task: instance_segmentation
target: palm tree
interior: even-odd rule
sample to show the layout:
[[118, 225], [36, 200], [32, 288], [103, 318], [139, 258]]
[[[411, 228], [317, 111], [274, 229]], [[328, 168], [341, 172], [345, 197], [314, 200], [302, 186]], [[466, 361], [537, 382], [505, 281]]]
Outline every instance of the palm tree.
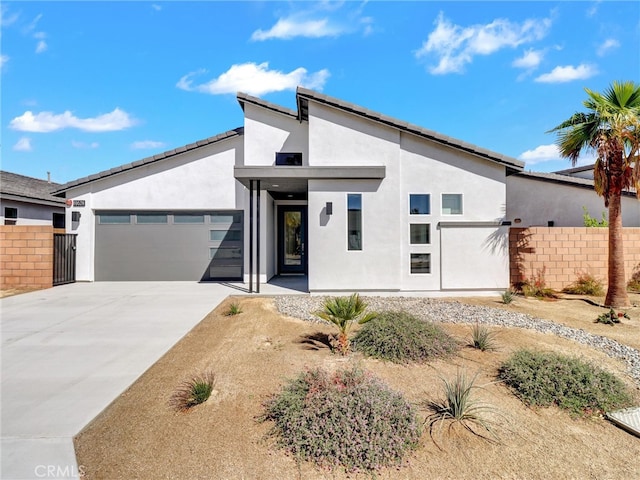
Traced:
[[337, 326], [339, 331], [336, 348], [342, 355], [347, 355], [350, 350], [350, 342], [348, 338], [349, 331], [353, 323], [363, 324], [375, 318], [377, 314], [372, 312], [364, 314], [367, 305], [356, 292], [349, 297], [343, 297], [327, 298], [324, 303], [324, 307], [322, 311], [315, 312], [315, 315]]
[[626, 289], [622, 229], [621, 198], [623, 190], [634, 188], [640, 196], [640, 85], [631, 81], [619, 82], [615, 81], [603, 94], [586, 89], [589, 98], [582, 103], [588, 109], [587, 113], [577, 113], [550, 131], [557, 133], [557, 143], [562, 157], [569, 158], [574, 166], [583, 149], [597, 152], [597, 159], [594, 165], [594, 189], [603, 199], [609, 213], [609, 226], [608, 289], [604, 305], [615, 307], [630, 306]]

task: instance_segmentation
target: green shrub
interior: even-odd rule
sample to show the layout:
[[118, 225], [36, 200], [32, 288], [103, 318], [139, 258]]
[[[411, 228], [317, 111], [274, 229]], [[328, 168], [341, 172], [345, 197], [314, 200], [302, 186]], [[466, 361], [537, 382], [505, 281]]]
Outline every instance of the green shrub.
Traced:
[[449, 429], [455, 424], [460, 424], [468, 431], [487, 440], [492, 440], [478, 432], [478, 428], [491, 435], [495, 441], [499, 439], [492, 429], [486, 414], [490, 412], [497, 412], [492, 406], [482, 403], [473, 397], [473, 391], [483, 388], [475, 384], [478, 374], [469, 378], [464, 371], [458, 370], [456, 376], [453, 380], [442, 379], [444, 386], [444, 400], [428, 402], [427, 406], [433, 413], [427, 417], [426, 421], [429, 425], [430, 436], [433, 440], [433, 430], [436, 425], [442, 426], [445, 422], [449, 422]]
[[169, 402], [170, 406], [180, 411], [185, 411], [196, 405], [203, 403], [209, 398], [213, 390], [213, 386], [215, 382], [215, 373], [208, 371], [200, 375], [196, 376], [181, 383], [176, 389]]
[[600, 323], [612, 325], [616, 324], [621, 322], [621, 318], [630, 319], [629, 315], [625, 312], [620, 312], [616, 313], [614, 309], [610, 308], [609, 312], [606, 312], [599, 315], [595, 321], [595, 323]]
[[554, 353], [522, 350], [513, 354], [499, 369], [499, 377], [525, 404], [535, 406], [548, 406], [555, 405], [577, 415], [586, 415], [596, 412], [602, 412], [628, 405], [631, 398], [623, 383], [613, 375], [578, 359]]
[[581, 295], [604, 296], [604, 290], [603, 283], [592, 274], [585, 272], [581, 272], [574, 283], [562, 290], [565, 293]]
[[367, 305], [359, 296], [356, 292], [349, 297], [330, 297], [325, 300], [322, 311], [315, 312], [315, 315], [333, 324], [338, 328], [339, 332], [336, 338], [332, 337], [330, 341], [333, 349], [346, 356], [351, 350], [348, 334], [354, 322], [355, 323], [364, 324], [375, 318], [377, 314], [372, 312], [365, 313]]
[[484, 352], [485, 351], [496, 350], [495, 336], [495, 332], [492, 332], [487, 326], [476, 323], [472, 328], [471, 335], [471, 339], [470, 346], [471, 346]]
[[546, 286], [546, 278], [545, 280], [546, 267], [538, 270], [531, 280], [526, 280], [520, 284], [522, 292], [526, 297], [547, 298], [558, 298], [554, 290]]
[[601, 220], [599, 221], [595, 218], [590, 216], [589, 212], [585, 206], [583, 206], [583, 222], [585, 227], [608, 227], [608, 222], [606, 218], [606, 214], [603, 210]]
[[509, 289], [500, 294], [502, 295], [501, 296], [503, 303], [508, 305], [509, 304], [513, 302], [514, 298], [514, 293]]
[[354, 367], [330, 374], [321, 369], [309, 370], [287, 384], [282, 391], [265, 403], [265, 412], [262, 419], [276, 422], [270, 433], [277, 438], [278, 445], [285, 448], [300, 460], [309, 460], [321, 466], [333, 468], [341, 465], [348, 471], [365, 470], [372, 471], [380, 467], [400, 464], [404, 456], [417, 446], [421, 433], [420, 425], [411, 404], [376, 378], [358, 368]]
[[234, 302], [232, 303], [231, 303], [227, 312], [226, 313], [227, 316], [234, 316], [239, 314], [242, 313], [242, 309], [238, 302]]
[[423, 362], [452, 354], [457, 350], [457, 345], [454, 339], [450, 336], [439, 326], [431, 322], [421, 320], [405, 312], [386, 312], [380, 314], [377, 318], [366, 324], [354, 337], [354, 342], [356, 350], [368, 356], [398, 363], [415, 362]]

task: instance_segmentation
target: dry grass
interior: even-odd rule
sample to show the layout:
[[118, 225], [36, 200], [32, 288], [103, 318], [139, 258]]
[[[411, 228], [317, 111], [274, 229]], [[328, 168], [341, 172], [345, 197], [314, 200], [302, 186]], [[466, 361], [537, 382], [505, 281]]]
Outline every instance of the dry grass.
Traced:
[[[266, 436], [270, 424], [258, 422], [264, 400], [279, 390], [286, 381], [310, 366], [330, 369], [357, 362], [418, 406], [426, 400], [437, 401], [442, 387], [441, 378], [453, 378], [460, 368], [479, 373], [477, 383], [485, 386], [481, 399], [497, 408], [506, 419], [496, 418], [492, 426], [502, 443], [493, 445], [461, 428], [453, 428], [451, 432], [438, 438], [440, 451], [427, 434], [422, 437], [419, 448], [401, 469], [382, 469], [376, 476], [381, 479], [457, 479], [640, 478], [640, 441], [601, 418], [576, 419], [555, 408], [529, 409], [504, 386], [494, 382], [499, 364], [517, 349], [532, 348], [575, 355], [592, 361], [619, 376], [638, 393], [636, 385], [626, 376], [624, 365], [595, 350], [558, 337], [514, 328], [491, 328], [500, 334], [500, 350], [488, 352], [465, 348], [455, 357], [422, 365], [399, 365], [353, 355], [347, 358], [332, 354], [325, 341], [333, 328], [280, 316], [268, 298], [239, 299], [244, 314], [228, 318], [225, 303], [209, 315], [76, 437], [75, 441], [78, 463], [84, 466], [88, 479], [154, 479], [175, 478], [204, 479], [323, 479], [370, 478], [364, 475], [327, 472], [307, 463], [297, 465], [295, 460], [274, 447]], [[618, 340], [640, 348], [640, 309], [631, 309], [631, 319], [615, 328], [593, 323], [601, 308], [573, 300], [550, 302], [519, 298], [510, 305], [502, 305], [500, 298], [467, 300], [518, 311], [539, 312], [539, 316], [597, 333], [616, 335]], [[184, 413], [177, 413], [166, 404], [179, 378], [210, 369], [216, 370], [216, 383], [210, 399]], [[462, 343], [468, 342], [469, 325], [446, 325], [442, 326]], [[430, 412], [421, 411], [424, 419]]]

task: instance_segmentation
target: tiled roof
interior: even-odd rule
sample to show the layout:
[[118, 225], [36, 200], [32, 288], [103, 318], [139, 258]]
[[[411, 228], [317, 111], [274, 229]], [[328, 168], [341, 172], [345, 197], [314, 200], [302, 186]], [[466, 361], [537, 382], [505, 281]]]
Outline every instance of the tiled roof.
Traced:
[[298, 107], [302, 120], [308, 119], [308, 101], [311, 100], [366, 118], [433, 141], [460, 150], [470, 153], [520, 171], [524, 168], [524, 162], [442, 134], [377, 112], [366, 109], [357, 105], [304, 88], [298, 87], [297, 91]]
[[554, 173], [562, 175], [571, 175], [575, 173], [579, 173], [589, 171], [594, 169], [594, 164], [589, 164], [591, 165], [587, 165], [556, 171]]
[[59, 188], [62, 184], [50, 182], [46, 180], [39, 179], [4, 171], [0, 171], [0, 195], [5, 196], [20, 197], [26, 201], [31, 200], [37, 200], [64, 204], [64, 199], [52, 195], [52, 192]]
[[211, 137], [152, 156], [123, 165], [92, 175], [68, 182], [55, 191], [54, 194], [58, 195], [72, 188], [130, 170], [145, 165], [151, 164], [186, 152], [195, 150], [221, 141], [227, 139], [244, 135], [244, 130], [242, 126], [215, 136]]
[[279, 105], [268, 102], [256, 97], [251, 96], [247, 94], [241, 92], [237, 94], [237, 99], [244, 111], [244, 104], [249, 103], [260, 106], [267, 109], [289, 116], [293, 117], [298, 118], [298, 113], [295, 111]]
[[[524, 172], [519, 172], [514, 176], [529, 178], [535, 180], [543, 181], [584, 188], [594, 189], [594, 180], [586, 178], [567, 175], [554, 173], [523, 171]], [[636, 196], [635, 192], [627, 191], [623, 191], [623, 195], [628, 196]]]

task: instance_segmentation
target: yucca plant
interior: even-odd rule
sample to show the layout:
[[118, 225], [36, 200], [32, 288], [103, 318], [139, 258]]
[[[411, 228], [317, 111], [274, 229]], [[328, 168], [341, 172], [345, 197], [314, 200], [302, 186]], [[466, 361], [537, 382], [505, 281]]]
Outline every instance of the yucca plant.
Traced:
[[501, 296], [503, 303], [507, 305], [513, 302], [514, 298], [514, 295], [511, 289], [505, 290], [507, 291], [502, 292]]
[[471, 339], [470, 346], [471, 346], [482, 351], [491, 351], [496, 349], [495, 337], [495, 333], [490, 330], [484, 325], [482, 325], [476, 322], [471, 331]]
[[242, 313], [242, 309], [238, 302], [234, 302], [229, 305], [229, 308], [226, 314], [228, 316], [234, 316], [239, 314]]
[[[440, 429], [444, 423], [449, 422], [449, 430], [456, 424], [460, 424], [469, 432], [488, 441], [498, 443], [499, 439], [491, 427], [491, 423], [485, 415], [490, 412], [496, 412], [495, 408], [476, 400], [473, 396], [473, 390], [484, 388], [474, 384], [479, 374], [469, 377], [464, 371], [458, 370], [453, 380], [442, 379], [444, 387], [444, 399], [439, 401], [431, 401], [426, 404], [433, 413], [426, 418], [425, 423], [429, 423], [429, 430], [432, 440], [434, 427], [440, 424]], [[490, 434], [490, 438], [484, 434]]]
[[316, 316], [335, 325], [338, 328], [339, 332], [333, 343], [335, 349], [342, 355], [347, 355], [350, 351], [350, 342], [348, 335], [351, 328], [354, 323], [364, 324], [376, 318], [377, 314], [373, 312], [365, 313], [367, 305], [359, 296], [356, 292], [348, 297], [329, 297], [324, 302], [323, 310], [315, 312]]

